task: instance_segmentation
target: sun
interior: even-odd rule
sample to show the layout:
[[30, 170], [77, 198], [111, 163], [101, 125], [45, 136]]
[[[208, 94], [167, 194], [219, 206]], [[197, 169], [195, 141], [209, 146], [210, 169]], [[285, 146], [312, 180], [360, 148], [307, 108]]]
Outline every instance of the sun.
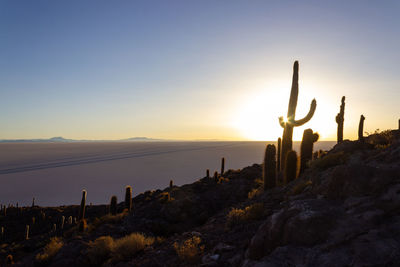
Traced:
[[[244, 139], [258, 141], [273, 141], [282, 136], [283, 130], [279, 123], [278, 117], [282, 116], [286, 119], [288, 100], [289, 102], [290, 86], [279, 84], [272, 84], [261, 89], [253, 91], [242, 97], [242, 105], [239, 106], [231, 121], [232, 126], [237, 130]], [[307, 123], [300, 127], [295, 127], [293, 133], [293, 141], [299, 141], [302, 139], [303, 131], [309, 127], [320, 134], [320, 140], [328, 140], [333, 139], [336, 129], [336, 124], [334, 118], [337, 112], [335, 106], [331, 104], [329, 97], [324, 97], [321, 90], [317, 90], [317, 86], [304, 85], [300, 87], [298, 102], [296, 113], [296, 120], [306, 116], [313, 98], [317, 98], [317, 106], [316, 111], [312, 119]]]

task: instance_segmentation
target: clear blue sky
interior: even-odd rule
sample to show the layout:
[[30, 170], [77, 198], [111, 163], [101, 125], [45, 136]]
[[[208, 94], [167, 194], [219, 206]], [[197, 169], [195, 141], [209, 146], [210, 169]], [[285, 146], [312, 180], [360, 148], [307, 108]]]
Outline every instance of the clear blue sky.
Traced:
[[[306, 113], [311, 99], [315, 97], [318, 103], [316, 114], [307, 127], [320, 132], [323, 140], [334, 139], [336, 130], [335, 116], [339, 109], [341, 95], [346, 95], [345, 139], [355, 137], [360, 114], [366, 115], [365, 127], [367, 131], [397, 127], [397, 120], [400, 116], [400, 82], [398, 66], [400, 59], [400, 1], [277, 1], [36, 1], [1, 0], [0, 5], [0, 139], [63, 137], [81, 139], [114, 139], [138, 136], [178, 139], [276, 139], [281, 132], [277, 117], [286, 114], [293, 60], [300, 60], [299, 117]], [[296, 129], [295, 138], [303, 132]]]

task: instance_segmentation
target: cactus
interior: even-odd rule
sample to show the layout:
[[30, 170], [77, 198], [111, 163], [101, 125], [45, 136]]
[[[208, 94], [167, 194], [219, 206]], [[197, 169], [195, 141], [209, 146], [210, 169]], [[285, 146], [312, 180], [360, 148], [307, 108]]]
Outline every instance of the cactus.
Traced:
[[32, 205], [32, 209], [35, 205], [35, 198], [33, 196]]
[[359, 124], [358, 133], [358, 140], [362, 142], [364, 141], [363, 132], [364, 123], [365, 117], [362, 115], [361, 115]]
[[300, 174], [304, 172], [304, 171], [307, 167], [307, 162], [311, 160], [312, 160], [313, 152], [313, 144], [318, 141], [319, 137], [319, 133], [313, 133], [312, 129], [305, 129], [303, 133], [303, 138], [301, 143], [300, 162]]
[[173, 186], [173, 180], [170, 180], [169, 187], [172, 188]]
[[210, 178], [210, 172], [208, 168], [206, 171], [206, 178]]
[[29, 240], [29, 225], [26, 225], [25, 238], [25, 240]]
[[295, 61], [293, 68], [293, 75], [291, 91], [288, 108], [287, 121], [285, 121], [283, 117], [279, 117], [279, 122], [281, 126], [284, 130], [283, 131], [282, 143], [281, 154], [281, 171], [285, 168], [286, 163], [284, 159], [286, 159], [286, 154], [292, 149], [292, 145], [293, 127], [297, 127], [302, 125], [306, 123], [313, 117], [316, 107], [316, 100], [314, 99], [312, 100], [309, 112], [304, 118], [299, 120], [295, 120], [295, 116], [298, 98], [298, 61]]
[[214, 173], [214, 181], [217, 182], [218, 182], [218, 173], [216, 170]]
[[126, 185], [125, 201], [125, 209], [127, 209], [129, 213], [130, 211], [131, 213], [132, 207], [132, 187], [128, 185], [127, 187]]
[[57, 227], [55, 223], [53, 225], [53, 230], [51, 230], [55, 233], [57, 229]]
[[117, 198], [115, 195], [111, 197], [110, 206], [110, 212], [112, 215], [116, 215], [117, 213]]
[[276, 169], [278, 173], [280, 171], [281, 163], [281, 138], [278, 138], [277, 145], [277, 164]]
[[86, 220], [85, 219], [81, 219], [83, 220], [80, 220], [79, 225], [79, 232], [84, 232], [87, 226]]
[[68, 220], [68, 224], [71, 225], [73, 224], [73, 220], [72, 216], [69, 216]]
[[220, 172], [221, 176], [223, 176], [224, 172], [225, 163], [225, 159], [224, 156], [221, 160], [221, 174]]
[[61, 222], [60, 229], [63, 230], [65, 221], [65, 216], [62, 216], [61, 218]]
[[35, 217], [32, 217], [32, 225], [34, 225], [36, 220]]
[[4, 239], [4, 227], [1, 227], [0, 232], [0, 238], [3, 239]]
[[86, 190], [83, 190], [82, 193], [82, 198], [80, 208], [79, 216], [79, 220], [80, 220], [84, 219], [85, 215], [86, 198], [87, 194]]
[[338, 124], [337, 133], [337, 143], [341, 143], [343, 140], [343, 134], [344, 118], [345, 100], [345, 96], [343, 96], [341, 100], [340, 112], [337, 114], [336, 119], [336, 123]]
[[284, 184], [287, 184], [292, 181], [296, 179], [297, 171], [297, 153], [294, 151], [292, 150], [287, 153], [284, 172]]
[[275, 145], [268, 144], [266, 147], [263, 165], [263, 174], [264, 190], [267, 190], [272, 188], [276, 186], [276, 158], [275, 160], [276, 154], [276, 150]]

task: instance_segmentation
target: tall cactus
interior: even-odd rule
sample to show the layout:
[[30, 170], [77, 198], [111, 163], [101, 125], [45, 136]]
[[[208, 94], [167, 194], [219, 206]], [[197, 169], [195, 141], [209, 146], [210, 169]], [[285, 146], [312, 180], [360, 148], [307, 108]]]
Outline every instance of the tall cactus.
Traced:
[[125, 209], [127, 209], [129, 213], [130, 211], [131, 213], [132, 207], [132, 187], [128, 185], [127, 187], [126, 185], [125, 201]]
[[110, 206], [110, 212], [112, 215], [116, 215], [117, 213], [117, 198], [115, 195], [111, 197]]
[[303, 138], [301, 143], [300, 162], [300, 174], [304, 172], [304, 171], [307, 167], [307, 162], [311, 160], [312, 159], [313, 151], [313, 145], [319, 138], [319, 134], [317, 133], [313, 133], [312, 129], [305, 129], [303, 133]]
[[87, 194], [86, 190], [83, 190], [82, 193], [82, 198], [80, 207], [79, 218], [80, 220], [84, 219], [85, 215], [86, 199]]
[[210, 178], [210, 172], [208, 168], [206, 171], [206, 178]]
[[286, 156], [286, 160], [284, 172], [284, 184], [287, 184], [292, 181], [296, 179], [297, 173], [297, 153], [294, 151], [292, 150], [288, 152]]
[[225, 163], [225, 159], [224, 156], [221, 160], [221, 175], [222, 177], [224, 173]]
[[358, 140], [362, 142], [364, 141], [363, 133], [364, 123], [365, 118], [362, 114], [360, 117], [360, 119], [358, 131]]
[[276, 150], [275, 145], [268, 144], [266, 147], [263, 165], [263, 176], [264, 190], [267, 190], [272, 188], [276, 186], [276, 158], [275, 160], [276, 154]]
[[29, 240], [29, 227], [30, 229], [29, 225], [26, 225], [25, 234], [25, 239], [28, 240]]
[[343, 96], [341, 100], [340, 112], [337, 114], [336, 119], [336, 123], [338, 124], [337, 133], [337, 143], [341, 143], [343, 140], [343, 134], [344, 118], [345, 100], [345, 96]]
[[288, 108], [287, 118], [286, 120], [282, 117], [279, 118], [279, 122], [281, 126], [284, 130], [283, 131], [282, 145], [281, 154], [281, 170], [285, 169], [285, 164], [286, 154], [292, 149], [292, 145], [293, 127], [301, 126], [309, 121], [313, 117], [316, 107], [316, 100], [314, 99], [312, 100], [309, 112], [304, 118], [299, 120], [295, 120], [295, 116], [298, 98], [298, 67], [299, 69], [298, 61], [295, 61], [293, 68], [293, 75], [291, 91]]
[[281, 168], [281, 138], [278, 138], [277, 145], [277, 164], [276, 168], [277, 172], [279, 172]]

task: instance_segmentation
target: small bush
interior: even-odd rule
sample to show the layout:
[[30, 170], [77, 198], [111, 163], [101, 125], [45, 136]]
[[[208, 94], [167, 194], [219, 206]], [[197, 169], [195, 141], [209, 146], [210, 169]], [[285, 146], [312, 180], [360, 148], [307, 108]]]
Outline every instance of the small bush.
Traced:
[[58, 252], [63, 246], [64, 244], [60, 237], [53, 237], [55, 238], [51, 238], [50, 241], [45, 247], [43, 251], [43, 253], [40, 253], [36, 255], [36, 261], [40, 262], [41, 263], [46, 263], [50, 261]]
[[133, 233], [131, 234], [116, 240], [109, 236], [103, 236], [96, 239], [97, 240], [89, 242], [88, 255], [88, 259], [90, 263], [96, 266], [100, 265], [111, 258], [111, 260], [118, 262], [119, 261], [125, 261], [131, 259], [134, 255], [136, 253], [142, 250], [147, 246], [152, 245], [156, 240], [159, 244], [164, 241], [160, 238], [147, 237], [140, 233]]
[[90, 263], [96, 266], [100, 265], [111, 257], [111, 254], [114, 249], [115, 245], [114, 240], [112, 237], [108, 236], [103, 236], [98, 238], [94, 241], [89, 242], [89, 246], [87, 256]]
[[248, 194], [248, 198], [251, 199], [252, 199], [262, 194], [263, 192], [263, 188], [261, 187], [257, 187], [259, 188], [255, 188], [251, 190]]
[[263, 203], [255, 203], [243, 209], [232, 208], [230, 212], [228, 213], [227, 218], [227, 225], [229, 228], [236, 225], [242, 224], [249, 221], [260, 219], [264, 214], [264, 207]]
[[179, 244], [176, 241], [173, 245], [176, 252], [178, 256], [181, 260], [186, 262], [189, 263], [193, 263], [198, 261], [200, 257], [204, 250], [204, 245], [200, 245], [201, 243], [201, 238], [196, 236], [194, 236], [190, 238]]
[[331, 167], [345, 163], [347, 159], [347, 155], [342, 151], [339, 152], [330, 154], [328, 154], [321, 158], [319, 158], [311, 162], [310, 166], [313, 168], [324, 170], [330, 167]]
[[117, 260], [126, 260], [130, 259], [133, 255], [139, 251], [143, 250], [146, 246], [153, 244], [155, 239], [152, 237], [147, 237], [140, 233], [133, 233], [129, 235], [116, 240], [115, 241], [115, 246], [113, 250], [113, 258]]
[[308, 186], [312, 185], [312, 181], [309, 180], [304, 182], [302, 181], [297, 183], [293, 186], [288, 194], [289, 195], [296, 195], [302, 193], [304, 189]]

